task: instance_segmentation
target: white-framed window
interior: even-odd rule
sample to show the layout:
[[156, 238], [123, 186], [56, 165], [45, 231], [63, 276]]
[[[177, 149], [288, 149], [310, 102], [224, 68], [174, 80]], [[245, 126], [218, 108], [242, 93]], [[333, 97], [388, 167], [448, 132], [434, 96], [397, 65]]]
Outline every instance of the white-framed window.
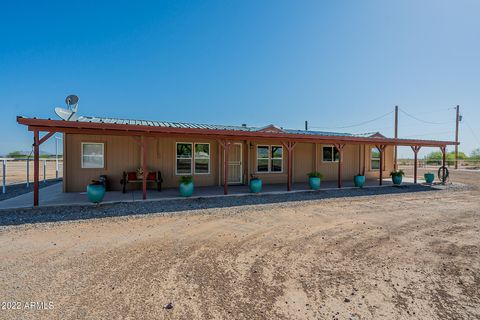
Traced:
[[279, 173], [283, 172], [283, 147], [275, 145], [267, 146], [269, 145], [257, 145], [257, 162], [256, 171], [259, 173], [269, 173], [267, 172]]
[[195, 174], [209, 174], [210, 172], [210, 144], [208, 143], [195, 143], [194, 164], [194, 168]]
[[270, 155], [271, 155], [270, 167], [270, 171], [273, 172], [282, 172], [283, 170], [283, 147], [281, 146], [272, 145], [271, 147], [271, 151]]
[[375, 147], [371, 149], [371, 169], [373, 170], [377, 169], [376, 170], [380, 169], [380, 154], [379, 150]]
[[188, 175], [192, 174], [192, 164], [193, 156], [192, 149], [193, 143], [176, 142], [176, 175]]
[[323, 146], [322, 151], [322, 161], [325, 162], [338, 162], [339, 158], [339, 154], [337, 149], [333, 146]]
[[105, 150], [105, 143], [83, 142], [81, 144], [81, 168], [105, 168], [105, 158], [104, 154]]

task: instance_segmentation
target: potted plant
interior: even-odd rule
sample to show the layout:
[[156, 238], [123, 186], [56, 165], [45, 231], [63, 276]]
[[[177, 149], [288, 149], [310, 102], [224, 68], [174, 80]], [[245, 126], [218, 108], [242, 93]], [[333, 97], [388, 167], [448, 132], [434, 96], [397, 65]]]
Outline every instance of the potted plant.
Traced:
[[252, 175], [250, 180], [249, 185], [250, 192], [255, 193], [260, 193], [262, 190], [262, 180], [256, 176]]
[[308, 173], [309, 181], [310, 188], [313, 190], [317, 190], [320, 189], [321, 180], [323, 179], [323, 174], [319, 172], [315, 171]]
[[354, 176], [354, 183], [355, 187], [362, 188], [364, 188], [363, 187], [365, 183], [365, 175], [361, 175], [359, 174]]
[[400, 185], [402, 182], [403, 177], [405, 174], [403, 170], [395, 170], [390, 173], [391, 178], [392, 176], [392, 181], [394, 185]]
[[143, 173], [144, 175], [143, 168], [139, 167], [138, 169], [137, 167], [136, 173], [136, 177], [138, 180], [142, 180], [143, 178]]
[[100, 203], [103, 199], [105, 195], [105, 185], [103, 182], [96, 180], [92, 180], [92, 181], [87, 187], [87, 196], [89, 201], [93, 203]]
[[192, 176], [181, 176], [180, 178], [179, 191], [181, 196], [186, 197], [190, 197], [193, 193], [194, 189], [193, 178]]
[[435, 178], [435, 174], [431, 172], [428, 172], [424, 174], [424, 177], [427, 184], [432, 184]]

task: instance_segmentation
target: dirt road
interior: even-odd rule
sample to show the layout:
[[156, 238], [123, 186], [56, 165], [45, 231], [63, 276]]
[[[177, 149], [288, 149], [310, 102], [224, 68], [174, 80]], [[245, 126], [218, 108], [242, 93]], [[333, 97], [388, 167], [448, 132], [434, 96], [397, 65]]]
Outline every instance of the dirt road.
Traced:
[[[347, 200], [339, 199], [221, 209], [210, 209], [194, 215], [129, 217], [9, 227], [0, 231], [0, 296], [2, 301], [19, 301], [20, 310], [0, 310], [1, 319], [312, 319], [480, 319], [480, 192], [477, 186], [468, 190], [451, 192], [444, 191], [364, 197]], [[480, 173], [453, 173], [453, 180], [479, 185]], [[45, 310], [25, 309], [25, 302], [44, 302]], [[168, 303], [174, 304], [172, 309], [163, 308]]]

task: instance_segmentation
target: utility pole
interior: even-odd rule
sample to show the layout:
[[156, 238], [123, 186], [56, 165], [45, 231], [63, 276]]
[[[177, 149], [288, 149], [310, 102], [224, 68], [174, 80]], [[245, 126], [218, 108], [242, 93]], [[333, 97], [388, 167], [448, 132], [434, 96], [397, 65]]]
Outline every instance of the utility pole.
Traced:
[[455, 142], [457, 143], [455, 146], [455, 169], [458, 169], [458, 150], [459, 132], [459, 122], [461, 121], [460, 118], [459, 105], [457, 105], [456, 108], [456, 127], [455, 138]]
[[308, 131], [308, 121], [305, 121], [305, 131]]
[[[395, 121], [394, 138], [397, 139], [398, 137], [398, 106], [395, 106]], [[397, 145], [395, 145], [394, 150], [395, 155], [394, 156], [394, 169], [395, 171], [398, 170], [398, 149]]]

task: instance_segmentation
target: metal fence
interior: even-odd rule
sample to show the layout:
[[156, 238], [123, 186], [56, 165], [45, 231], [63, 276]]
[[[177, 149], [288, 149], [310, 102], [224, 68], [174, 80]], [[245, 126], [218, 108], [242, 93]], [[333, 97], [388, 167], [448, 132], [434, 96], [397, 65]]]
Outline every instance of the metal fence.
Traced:
[[[34, 166], [34, 162], [32, 158], [0, 158], [1, 164], [2, 164], [1, 173], [2, 193], [6, 193], [8, 188], [6, 187], [12, 185], [25, 184], [28, 189], [33, 182]], [[50, 158], [46, 159], [40, 159], [40, 169], [39, 176], [40, 182], [45, 182], [48, 180], [63, 178], [63, 159], [53, 159]]]
[[[480, 160], [458, 160], [458, 169], [480, 169]], [[418, 167], [430, 167], [434, 166], [435, 167], [442, 166], [442, 160], [434, 160], [418, 159]], [[399, 159], [398, 161], [399, 165], [408, 166], [413, 166], [414, 162], [414, 159]], [[455, 164], [455, 160], [447, 160], [445, 164], [449, 167], [453, 167]]]

